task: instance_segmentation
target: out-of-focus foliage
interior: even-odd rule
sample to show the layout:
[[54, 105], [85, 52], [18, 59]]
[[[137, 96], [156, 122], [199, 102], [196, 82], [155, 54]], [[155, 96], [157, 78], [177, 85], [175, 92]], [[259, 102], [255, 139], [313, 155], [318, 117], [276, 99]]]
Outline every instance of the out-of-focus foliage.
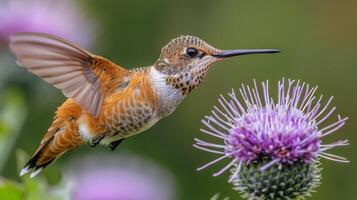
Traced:
[[17, 200], [21, 200], [23, 196], [23, 192], [24, 192], [21, 186], [17, 183], [7, 180], [0, 180], [0, 199], [8, 199]]
[[[188, 34], [198, 36], [218, 48], [224, 49], [245, 48], [278, 48], [282, 50], [281, 54], [243, 56], [225, 61], [214, 66], [208, 74], [207, 78], [178, 108], [173, 114], [142, 134], [137, 135], [123, 142], [115, 152], [109, 152], [107, 148], [99, 147], [92, 149], [86, 145], [76, 150], [67, 153], [44, 171], [34, 182], [42, 182], [50, 188], [62, 186], [61, 174], [67, 161], [85, 155], [92, 155], [97, 152], [103, 152], [114, 156], [121, 155], [123, 151], [129, 151], [159, 163], [173, 173], [177, 183], [178, 199], [191, 200], [210, 199], [215, 193], [221, 193], [220, 199], [227, 196], [231, 199], [240, 198], [227, 182], [227, 175], [215, 178], [211, 176], [213, 170], [197, 173], [195, 169], [215, 157], [192, 148], [193, 138], [198, 136], [201, 125], [200, 121], [204, 115], [208, 114], [220, 93], [226, 94], [232, 88], [238, 89], [241, 83], [250, 83], [254, 77], [258, 82], [268, 79], [273, 83], [283, 77], [297, 79], [319, 86], [319, 92], [327, 96], [335, 96], [334, 102], [339, 113], [350, 118], [345, 127], [327, 138], [326, 142], [333, 142], [340, 138], [347, 138], [351, 143], [350, 147], [338, 149], [332, 152], [348, 158], [352, 163], [343, 165], [328, 161], [322, 161], [324, 166], [322, 183], [310, 200], [329, 200], [340, 199], [342, 193], [345, 200], [354, 200], [357, 195], [355, 187], [357, 183], [357, 153], [356, 138], [357, 98], [356, 87], [357, 61], [356, 57], [357, 45], [356, 1], [317, 0], [285, 1], [273, 0], [267, 1], [255, 0], [245, 1], [183, 0], [177, 1], [159, 0], [151, 1], [143, 0], [121, 1], [110, 0], [104, 1], [76, 1], [91, 18], [86, 21], [90, 23], [97, 23], [96, 36], [93, 41], [96, 45], [91, 48], [92, 52], [106, 57], [127, 68], [150, 65], [156, 61], [161, 47], [174, 37]], [[0, 108], [4, 107], [5, 91], [9, 88], [18, 88], [23, 97], [27, 114], [23, 125], [19, 125], [19, 134], [8, 155], [0, 175], [8, 181], [0, 181], [15, 185], [12, 191], [24, 191], [23, 180], [18, 177], [19, 170], [16, 166], [16, 149], [22, 149], [29, 154], [33, 153], [52, 120], [56, 109], [64, 100], [63, 95], [57, 90], [15, 65], [15, 58], [8, 53], [5, 45], [0, 43]], [[68, 20], [68, 27], [72, 23]], [[52, 193], [54, 189], [46, 191]]]
[[8, 158], [9, 153], [12, 149], [20, 132], [22, 125], [26, 116], [27, 111], [21, 91], [19, 89], [9, 88], [3, 92], [5, 98], [0, 100], [3, 104], [0, 108], [0, 170], [2, 169], [6, 162]]

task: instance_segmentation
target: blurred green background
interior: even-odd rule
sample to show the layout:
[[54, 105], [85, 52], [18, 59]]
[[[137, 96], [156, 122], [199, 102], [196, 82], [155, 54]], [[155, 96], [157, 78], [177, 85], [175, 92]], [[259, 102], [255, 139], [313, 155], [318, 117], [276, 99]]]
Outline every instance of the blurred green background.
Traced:
[[[340, 1], [335, 0], [313, 1], [304, 0], [298, 1], [259, 0], [241, 1], [227, 1], [190, 0], [173, 1], [161, 0], [151, 1], [145, 0], [117, 1], [111, 0], [101, 1], [90, 0], [78, 2], [96, 24], [96, 35], [93, 39], [92, 52], [106, 57], [122, 66], [129, 68], [154, 64], [159, 55], [161, 47], [174, 37], [188, 34], [200, 37], [217, 48], [225, 49], [242, 48], [278, 48], [282, 50], [281, 54], [243, 56], [217, 64], [212, 68], [203, 84], [184, 101], [172, 115], [162, 120], [150, 130], [126, 140], [114, 153], [103, 147], [91, 148], [85, 145], [63, 156], [46, 170], [47, 175], [57, 177], [64, 165], [71, 159], [101, 151], [109, 154], [120, 155], [122, 151], [129, 151], [154, 161], [172, 173], [176, 184], [177, 198], [191, 200], [210, 199], [214, 194], [219, 193], [232, 199], [239, 199], [239, 195], [231, 189], [231, 185], [227, 183], [227, 173], [214, 179], [211, 175], [219, 166], [200, 172], [195, 172], [197, 167], [213, 159], [215, 155], [200, 151], [192, 147], [194, 137], [202, 136], [199, 130], [201, 126], [200, 121], [217, 102], [219, 94], [226, 94], [232, 88], [238, 89], [241, 83], [251, 83], [254, 78], [258, 81], [269, 80], [272, 87], [282, 77], [300, 79], [313, 85], [319, 85], [318, 95], [335, 96], [334, 104], [337, 108], [337, 112], [350, 118], [345, 127], [324, 140], [331, 141], [346, 138], [350, 140], [350, 146], [333, 150], [334, 153], [347, 157], [352, 163], [344, 164], [323, 160], [323, 183], [312, 196], [310, 200], [357, 199], [357, 146], [353, 143], [357, 140], [355, 119], [357, 118], [357, 36], [357, 1], [350, 0]], [[6, 73], [7, 68], [16, 68], [17, 72], [10, 78], [0, 80], [3, 85], [0, 96], [0, 107], [5, 107], [6, 94], [16, 100], [8, 100], [12, 103], [22, 96], [23, 102], [20, 111], [26, 114], [22, 127], [10, 129], [19, 134], [6, 159], [0, 173], [3, 178], [19, 181], [15, 154], [17, 149], [22, 149], [29, 154], [33, 153], [52, 120], [55, 110], [65, 99], [59, 91], [22, 69], [15, 66], [15, 58], [7, 55], [6, 62], [2, 62], [1, 73]], [[21, 118], [16, 123], [21, 124]], [[218, 164], [223, 167], [224, 162]], [[7, 141], [0, 143], [6, 145]], [[3, 54], [7, 54], [3, 48]]]

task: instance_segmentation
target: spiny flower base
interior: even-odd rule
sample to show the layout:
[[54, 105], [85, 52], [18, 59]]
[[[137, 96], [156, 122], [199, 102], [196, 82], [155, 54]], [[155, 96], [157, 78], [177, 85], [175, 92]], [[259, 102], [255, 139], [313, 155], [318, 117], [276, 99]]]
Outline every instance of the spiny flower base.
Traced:
[[271, 161], [266, 158], [262, 158], [251, 162], [248, 164], [241, 163], [241, 168], [237, 176], [233, 181], [233, 182], [236, 187], [234, 189], [240, 192], [244, 198], [251, 200], [279, 200], [302, 199], [306, 196], [309, 196], [313, 189], [319, 185], [320, 181], [320, 173], [319, 162], [316, 161], [310, 165], [302, 160], [298, 161], [293, 164], [276, 164], [262, 171], [259, 169]]

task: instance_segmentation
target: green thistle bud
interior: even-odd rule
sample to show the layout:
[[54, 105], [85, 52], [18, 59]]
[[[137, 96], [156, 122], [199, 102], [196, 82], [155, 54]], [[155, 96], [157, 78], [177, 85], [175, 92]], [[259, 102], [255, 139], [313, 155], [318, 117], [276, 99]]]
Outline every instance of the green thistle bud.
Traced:
[[[319, 168], [320, 161], [315, 161], [312, 163], [307, 163], [302, 160], [297, 161], [293, 164], [285, 163], [274, 165], [262, 171], [261, 168], [271, 161], [267, 156], [263, 158], [260, 158], [248, 164], [242, 163], [238, 175], [233, 179], [234, 189], [241, 193], [242, 197], [251, 200], [279, 200], [302, 199], [310, 194], [320, 183], [320, 174], [321, 168]], [[232, 169], [233, 176], [236, 171], [239, 167]]]

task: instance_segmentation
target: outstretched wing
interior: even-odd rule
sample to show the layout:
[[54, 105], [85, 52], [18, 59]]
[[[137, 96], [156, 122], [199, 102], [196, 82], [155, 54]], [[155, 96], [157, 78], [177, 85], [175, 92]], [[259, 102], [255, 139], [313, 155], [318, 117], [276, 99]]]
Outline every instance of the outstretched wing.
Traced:
[[109, 88], [114, 84], [114, 80], [119, 81], [132, 72], [118, 66], [108, 60], [92, 54], [61, 38], [51, 35], [39, 33], [18, 33], [11, 36], [10, 48], [17, 56], [17, 63], [31, 72], [62, 91], [65, 96], [72, 99], [82, 107], [95, 116], [99, 114], [102, 103]]

